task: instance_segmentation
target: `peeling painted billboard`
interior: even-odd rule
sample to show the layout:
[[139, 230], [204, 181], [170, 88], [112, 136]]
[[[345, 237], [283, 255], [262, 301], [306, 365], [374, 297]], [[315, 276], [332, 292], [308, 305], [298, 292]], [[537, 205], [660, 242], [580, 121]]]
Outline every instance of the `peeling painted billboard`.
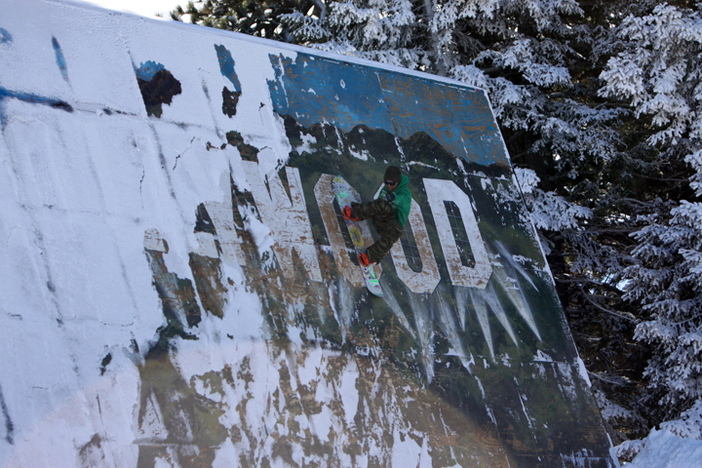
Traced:
[[[486, 92], [449, 80], [213, 30], [110, 13], [78, 3], [33, 0], [24, 5], [4, 2], [0, 23], [0, 89], [0, 110], [3, 199], [1, 235], [23, 234], [4, 248], [3, 286], [9, 306], [0, 323], [15, 338], [5, 343], [0, 391], [6, 434], [0, 445], [0, 466], [35, 466], [47, 439], [40, 427], [63, 428], [59, 452], [79, 466], [267, 466], [405, 466], [614, 467], [604, 427], [574, 346], [542, 251], [522, 198]], [[399, 166], [409, 178], [413, 205], [402, 238], [376, 267], [385, 297], [372, 297], [365, 288], [350, 238], [331, 190], [331, 178], [341, 174], [365, 201], [376, 197], [387, 165]], [[37, 359], [47, 370], [35, 385], [24, 373], [27, 362], [12, 346], [40, 341], [36, 329], [51, 335]], [[65, 398], [46, 397], [44, 408], [25, 410], [23, 406], [43, 388], [65, 388]], [[367, 245], [378, 237], [371, 224], [362, 224]], [[102, 411], [113, 411], [116, 422], [106, 423]], [[85, 416], [77, 421], [64, 415], [77, 411]], [[36, 291], [32, 299], [15, 291]]]

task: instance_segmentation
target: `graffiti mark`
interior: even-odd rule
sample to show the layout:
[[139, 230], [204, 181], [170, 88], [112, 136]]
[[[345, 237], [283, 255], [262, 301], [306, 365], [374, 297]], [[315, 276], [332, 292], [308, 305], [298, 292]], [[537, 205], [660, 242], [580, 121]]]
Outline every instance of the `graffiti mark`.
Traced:
[[10, 416], [8, 407], [5, 401], [1, 385], [0, 387], [0, 408], [2, 411], [5, 421], [5, 428], [6, 432], [5, 439], [10, 445], [14, 444], [14, 425]]
[[69, 81], [67, 71], [67, 67], [65, 57], [58, 41], [55, 37], [52, 37], [52, 46], [54, 50], [56, 58], [56, 62], [61, 72], [63, 79], [67, 82]]
[[13, 42], [12, 41], [12, 36], [6, 29], [2, 28], [0, 28], [0, 44]]
[[[44, 105], [69, 112], [73, 112], [73, 107], [66, 102], [58, 99], [27, 93], [12, 91], [2, 87], [0, 87], [0, 104], [2, 104], [3, 100], [7, 98], [14, 98], [25, 102]], [[5, 119], [4, 114], [0, 108], [0, 121], [4, 128]]]

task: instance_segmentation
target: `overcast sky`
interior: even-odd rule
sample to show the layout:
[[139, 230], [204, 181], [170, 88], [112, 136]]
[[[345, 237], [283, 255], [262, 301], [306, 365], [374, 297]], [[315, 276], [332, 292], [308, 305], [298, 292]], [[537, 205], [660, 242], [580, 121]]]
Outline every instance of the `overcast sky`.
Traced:
[[88, 0], [87, 3], [91, 3], [107, 9], [121, 11], [126, 11], [148, 17], [152, 17], [159, 13], [165, 18], [169, 18], [169, 13], [178, 5], [186, 6], [188, 0]]

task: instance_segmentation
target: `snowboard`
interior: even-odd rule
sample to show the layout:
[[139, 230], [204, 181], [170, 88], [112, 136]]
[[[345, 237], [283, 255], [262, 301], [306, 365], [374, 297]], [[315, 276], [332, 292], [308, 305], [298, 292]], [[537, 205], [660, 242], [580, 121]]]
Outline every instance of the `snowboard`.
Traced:
[[[342, 212], [345, 206], [350, 206], [352, 202], [361, 203], [352, 190], [350, 185], [340, 176], [335, 176], [332, 180], [332, 190], [338, 203], [339, 207]], [[360, 265], [359, 259], [359, 266], [361, 269], [366, 286], [370, 293], [378, 297], [382, 297], [383, 293], [379, 282], [379, 278], [372, 264], [367, 267]], [[365, 251], [361, 228], [356, 221], [345, 219], [346, 225], [355, 249], [357, 256]]]

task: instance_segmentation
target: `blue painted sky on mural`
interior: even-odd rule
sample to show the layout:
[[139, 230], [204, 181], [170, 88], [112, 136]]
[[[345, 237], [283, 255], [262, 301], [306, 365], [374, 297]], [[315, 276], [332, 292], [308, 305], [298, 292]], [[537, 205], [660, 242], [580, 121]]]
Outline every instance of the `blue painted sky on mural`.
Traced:
[[361, 123], [375, 129], [383, 129], [401, 138], [408, 138], [418, 132], [425, 132], [455, 156], [483, 165], [510, 164], [499, 131], [494, 121], [487, 98], [482, 90], [446, 84], [406, 74], [302, 54], [298, 54], [295, 60], [281, 56], [269, 56], [277, 78], [268, 81], [274, 108], [279, 114], [292, 116], [301, 124], [308, 127], [319, 122], [332, 123], [347, 132]]
[[281, 56], [270, 56], [277, 80], [268, 82], [274, 109], [281, 115], [291, 115], [301, 124], [307, 126], [320, 122], [332, 123], [345, 131], [349, 131], [357, 125], [364, 124], [372, 128], [385, 130], [394, 134], [393, 123], [385, 105], [377, 75], [372, 69], [352, 65], [299, 53], [296, 60]]

